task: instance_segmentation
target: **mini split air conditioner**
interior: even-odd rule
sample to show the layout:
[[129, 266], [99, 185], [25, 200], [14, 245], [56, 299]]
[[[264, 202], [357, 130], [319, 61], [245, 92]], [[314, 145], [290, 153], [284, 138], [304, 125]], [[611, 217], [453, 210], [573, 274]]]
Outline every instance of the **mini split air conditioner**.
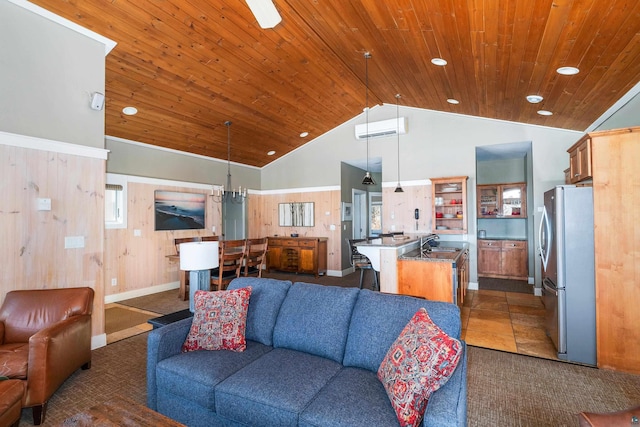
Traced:
[[370, 122], [367, 128], [367, 124], [359, 124], [355, 126], [355, 136], [357, 140], [363, 140], [367, 138], [367, 130], [368, 132], [368, 137], [371, 138], [394, 135], [407, 133], [407, 117], [401, 117], [397, 119], [392, 119], [374, 122]]

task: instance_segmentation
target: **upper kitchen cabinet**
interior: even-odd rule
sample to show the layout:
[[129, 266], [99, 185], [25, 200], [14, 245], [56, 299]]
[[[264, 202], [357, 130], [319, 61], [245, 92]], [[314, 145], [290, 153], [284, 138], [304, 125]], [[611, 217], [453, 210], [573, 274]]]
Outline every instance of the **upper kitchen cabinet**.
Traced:
[[478, 218], [527, 218], [526, 199], [526, 184], [522, 183], [513, 183], [511, 184], [499, 184], [477, 185], [477, 214]]
[[433, 211], [432, 216], [434, 223], [435, 232], [438, 234], [467, 234], [467, 176], [459, 176], [461, 177], [437, 178], [431, 178], [432, 188]]
[[582, 181], [592, 178], [591, 144], [591, 135], [586, 135], [567, 150], [570, 158], [569, 177], [569, 183], [573, 184]]

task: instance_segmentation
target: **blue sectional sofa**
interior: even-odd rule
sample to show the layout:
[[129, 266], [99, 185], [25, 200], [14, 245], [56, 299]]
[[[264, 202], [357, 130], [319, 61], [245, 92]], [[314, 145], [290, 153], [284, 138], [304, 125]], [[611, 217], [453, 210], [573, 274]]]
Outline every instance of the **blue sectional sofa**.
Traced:
[[[377, 371], [389, 348], [407, 323], [420, 307], [425, 307], [433, 321], [452, 337], [460, 338], [461, 324], [459, 310], [456, 305], [358, 289], [257, 278], [239, 278], [230, 283], [229, 290], [249, 286], [253, 288], [249, 303], [246, 332], [247, 346], [245, 352], [219, 351], [198, 351], [182, 353], [181, 347], [190, 329], [191, 319], [187, 319], [153, 330], [148, 337], [147, 379], [148, 407], [189, 426], [302, 426], [307, 427], [332, 426], [398, 426], [396, 416], [382, 384], [377, 377]], [[430, 397], [422, 426], [466, 426], [466, 348], [463, 341], [463, 352], [456, 370], [446, 384]]]

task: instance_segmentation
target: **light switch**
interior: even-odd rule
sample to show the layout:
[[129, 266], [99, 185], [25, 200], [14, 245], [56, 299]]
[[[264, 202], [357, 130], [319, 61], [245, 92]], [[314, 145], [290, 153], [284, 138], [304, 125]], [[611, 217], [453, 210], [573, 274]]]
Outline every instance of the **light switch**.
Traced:
[[84, 248], [85, 246], [84, 236], [65, 236], [65, 249], [78, 248]]
[[51, 199], [49, 198], [38, 198], [37, 201], [37, 210], [40, 211], [50, 211], [51, 209]]
[[330, 224], [330, 229], [331, 231], [335, 231], [336, 229], [336, 228], [335, 224]]
[[136, 237], [140, 237], [141, 235], [141, 230], [139, 229], [134, 229], [134, 236]]

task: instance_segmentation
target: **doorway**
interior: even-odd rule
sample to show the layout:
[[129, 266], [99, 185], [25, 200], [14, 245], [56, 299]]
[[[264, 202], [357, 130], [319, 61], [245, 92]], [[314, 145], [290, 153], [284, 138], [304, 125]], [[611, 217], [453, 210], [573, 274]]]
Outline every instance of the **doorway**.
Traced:
[[367, 238], [368, 225], [367, 214], [367, 192], [359, 189], [352, 188], [352, 198], [353, 218], [352, 229], [353, 239], [363, 239]]

